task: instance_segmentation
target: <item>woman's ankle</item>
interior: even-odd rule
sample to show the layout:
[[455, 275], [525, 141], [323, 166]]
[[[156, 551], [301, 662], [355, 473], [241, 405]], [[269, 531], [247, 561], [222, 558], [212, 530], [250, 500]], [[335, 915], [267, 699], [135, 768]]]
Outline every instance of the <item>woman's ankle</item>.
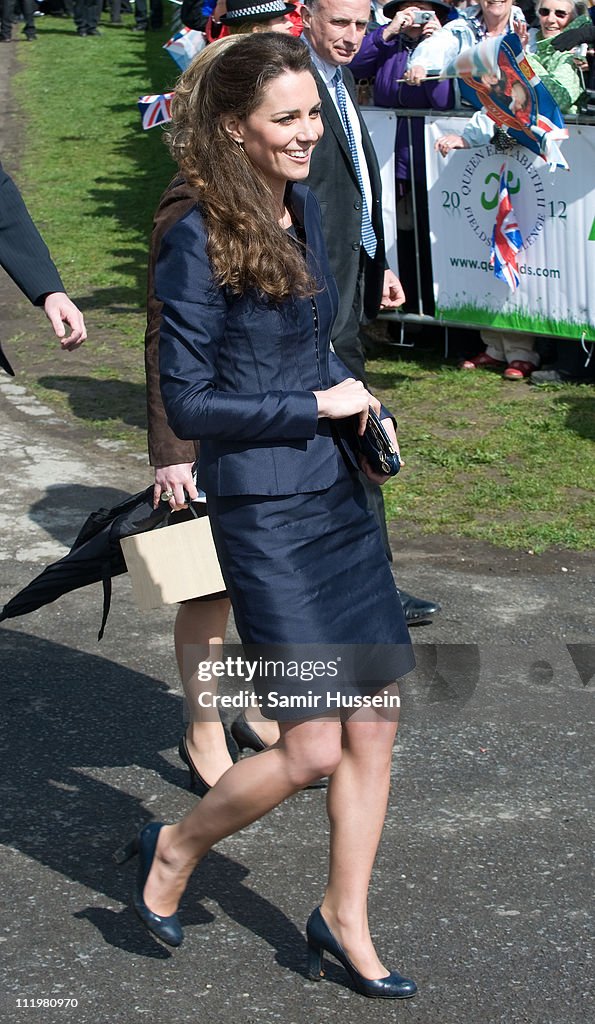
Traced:
[[227, 745], [223, 726], [221, 722], [204, 722], [190, 721], [187, 726], [185, 733], [187, 743], [191, 745], [197, 750], [227, 752]]

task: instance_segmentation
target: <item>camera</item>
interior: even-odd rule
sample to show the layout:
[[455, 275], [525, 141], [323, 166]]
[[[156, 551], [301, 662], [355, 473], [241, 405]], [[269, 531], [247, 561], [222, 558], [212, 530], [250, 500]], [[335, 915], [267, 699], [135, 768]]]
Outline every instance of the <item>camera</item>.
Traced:
[[416, 11], [413, 16], [413, 25], [422, 25], [426, 23], [431, 20], [434, 15], [432, 11]]

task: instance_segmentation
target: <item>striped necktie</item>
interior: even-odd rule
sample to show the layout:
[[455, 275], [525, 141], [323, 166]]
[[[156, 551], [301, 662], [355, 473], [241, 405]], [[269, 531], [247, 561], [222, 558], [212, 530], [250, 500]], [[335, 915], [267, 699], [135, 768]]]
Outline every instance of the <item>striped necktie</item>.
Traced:
[[359, 160], [353, 128], [349, 118], [347, 106], [345, 86], [344, 87], [342, 68], [338, 66], [332, 81], [335, 85], [338, 105], [343, 125], [347, 138], [362, 198], [361, 241], [368, 255], [374, 259], [377, 246], [377, 239], [371, 221], [365, 195]]

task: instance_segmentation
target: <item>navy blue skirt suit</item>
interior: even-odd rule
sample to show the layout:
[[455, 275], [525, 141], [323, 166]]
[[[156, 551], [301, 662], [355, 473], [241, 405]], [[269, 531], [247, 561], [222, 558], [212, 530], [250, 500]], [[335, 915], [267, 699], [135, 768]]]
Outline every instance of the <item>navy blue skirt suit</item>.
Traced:
[[[200, 440], [199, 485], [206, 491], [214, 539], [243, 645], [284, 645], [308, 659], [308, 650], [342, 651], [341, 693], [370, 693], [412, 669], [414, 661], [401, 604], [375, 521], [368, 509], [348, 440], [352, 424], [319, 418], [314, 390], [325, 390], [351, 375], [330, 348], [330, 334], [337, 307], [337, 290], [328, 266], [317, 199], [304, 185], [288, 185], [286, 201], [301, 237], [305, 238], [308, 266], [318, 288], [313, 298], [291, 298], [277, 303], [253, 291], [237, 297], [215, 282], [207, 254], [205, 221], [197, 205], [164, 235], [155, 268], [155, 293], [163, 305], [160, 344], [161, 390], [169, 424], [180, 439]], [[278, 718], [292, 715], [266, 708], [262, 714]], [[270, 684], [265, 680], [255, 681], [256, 692], [265, 692]], [[297, 682], [296, 687], [311, 690], [313, 682]]]

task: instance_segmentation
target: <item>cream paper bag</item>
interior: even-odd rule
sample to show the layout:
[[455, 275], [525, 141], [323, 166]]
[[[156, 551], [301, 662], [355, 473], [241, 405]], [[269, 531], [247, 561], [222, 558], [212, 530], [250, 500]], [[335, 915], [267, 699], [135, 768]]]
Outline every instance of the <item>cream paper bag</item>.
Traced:
[[131, 579], [134, 598], [140, 611], [224, 591], [225, 585], [220, 569], [208, 517], [204, 516], [121, 539], [121, 546]]

